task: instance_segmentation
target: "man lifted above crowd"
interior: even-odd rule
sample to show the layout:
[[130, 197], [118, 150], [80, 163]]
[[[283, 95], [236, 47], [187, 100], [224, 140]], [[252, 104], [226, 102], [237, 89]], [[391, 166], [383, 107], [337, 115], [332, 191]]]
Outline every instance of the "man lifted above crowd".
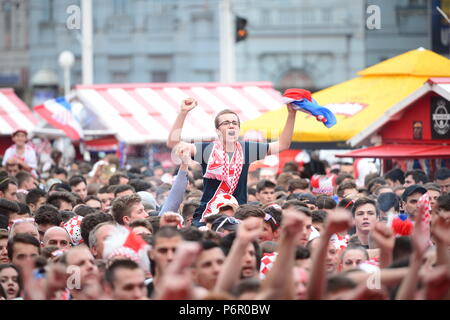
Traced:
[[[203, 181], [203, 195], [201, 199], [199, 208], [194, 212], [193, 225], [198, 226], [204, 224], [204, 216], [211, 213], [211, 205], [219, 194], [230, 194], [234, 196], [240, 205], [247, 203], [247, 179], [249, 166], [252, 162], [262, 159], [267, 155], [276, 154], [289, 148], [291, 142], [295, 121], [296, 111], [288, 104], [288, 116], [284, 127], [278, 141], [267, 143], [243, 141], [238, 141], [240, 130], [240, 118], [234, 111], [227, 109], [220, 111], [216, 116], [214, 122], [218, 139], [212, 142], [203, 142], [190, 144], [191, 156], [202, 165]], [[190, 98], [183, 101], [180, 111], [170, 132], [167, 144], [169, 148], [180, 147], [185, 143], [180, 143], [183, 125], [188, 113], [198, 105], [196, 100]]]

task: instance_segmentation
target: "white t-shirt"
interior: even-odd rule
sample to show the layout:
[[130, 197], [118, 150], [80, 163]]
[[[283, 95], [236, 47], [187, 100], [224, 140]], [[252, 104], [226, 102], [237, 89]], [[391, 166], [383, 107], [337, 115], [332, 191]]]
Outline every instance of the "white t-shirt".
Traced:
[[8, 160], [14, 157], [14, 156], [20, 159], [33, 169], [32, 172], [36, 177], [37, 161], [36, 154], [34, 150], [31, 146], [27, 145], [25, 145], [25, 151], [23, 155], [19, 156], [16, 152], [16, 145], [14, 144], [6, 150], [4, 157], [3, 156], [2, 166], [5, 167]]

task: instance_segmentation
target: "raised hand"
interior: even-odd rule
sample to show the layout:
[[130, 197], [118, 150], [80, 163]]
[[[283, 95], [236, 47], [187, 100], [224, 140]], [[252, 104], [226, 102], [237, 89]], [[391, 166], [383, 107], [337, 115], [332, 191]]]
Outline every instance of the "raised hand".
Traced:
[[189, 164], [189, 163], [191, 159], [191, 153], [192, 145], [184, 142], [179, 142], [173, 149], [173, 150], [175, 157], [174, 162], [179, 164], [180, 160], [182, 164]]
[[161, 216], [160, 223], [160, 227], [164, 226], [168, 226], [179, 227], [177, 226], [183, 223], [182, 218], [178, 213], [172, 212], [166, 212]]
[[337, 208], [339, 209], [336, 209], [327, 216], [327, 221], [325, 230], [327, 235], [330, 236], [333, 234], [342, 232], [349, 229], [349, 228], [353, 226], [353, 223], [352, 218], [350, 214], [347, 210], [341, 208]]
[[196, 107], [198, 103], [197, 102], [194, 98], [190, 98], [183, 100], [181, 106], [181, 111], [186, 113], [190, 111]]
[[377, 247], [383, 250], [393, 250], [395, 242], [395, 236], [392, 231], [386, 224], [382, 222], [379, 222], [375, 224], [374, 228], [371, 232], [371, 239], [374, 240], [377, 245]]
[[303, 228], [305, 221], [304, 223], [303, 215], [299, 215], [298, 213], [291, 211], [288, 210], [283, 213], [282, 228], [283, 232], [285, 232], [287, 236], [292, 237], [293, 237], [299, 233]]
[[263, 224], [261, 219], [259, 218], [253, 217], [249, 217], [241, 223], [239, 225], [237, 232], [236, 238], [243, 242], [249, 243], [258, 239], [263, 230]]

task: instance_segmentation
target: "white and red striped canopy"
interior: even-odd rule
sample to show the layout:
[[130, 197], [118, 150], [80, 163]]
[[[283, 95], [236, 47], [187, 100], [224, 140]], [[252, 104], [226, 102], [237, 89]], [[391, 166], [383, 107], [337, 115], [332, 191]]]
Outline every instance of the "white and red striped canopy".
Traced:
[[36, 127], [38, 120], [31, 111], [25, 103], [16, 96], [13, 89], [9, 88], [0, 88], [0, 135], [11, 135], [15, 130], [20, 129], [24, 129], [30, 132]]
[[187, 117], [182, 134], [182, 139], [189, 140], [210, 139], [215, 137], [214, 118], [217, 113], [224, 109], [231, 109], [239, 115], [241, 122], [256, 118], [263, 113], [279, 108], [283, 105], [280, 93], [273, 89], [271, 82], [256, 82], [252, 83], [235, 83], [231, 84], [211, 83], [117, 84], [93, 85], [76, 85], [77, 96], [85, 106], [95, 113], [100, 121], [110, 130], [114, 132], [119, 140], [131, 144], [167, 141], [170, 129], [179, 111], [182, 100], [191, 97], [195, 98], [199, 104]]

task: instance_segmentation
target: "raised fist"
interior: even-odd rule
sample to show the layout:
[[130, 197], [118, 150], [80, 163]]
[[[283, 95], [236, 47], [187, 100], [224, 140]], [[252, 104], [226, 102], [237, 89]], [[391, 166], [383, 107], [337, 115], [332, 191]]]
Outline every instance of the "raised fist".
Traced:
[[181, 106], [181, 111], [184, 112], [188, 112], [195, 108], [196, 107], [198, 103], [197, 102], [194, 98], [189, 98], [184, 100], [183, 99]]

